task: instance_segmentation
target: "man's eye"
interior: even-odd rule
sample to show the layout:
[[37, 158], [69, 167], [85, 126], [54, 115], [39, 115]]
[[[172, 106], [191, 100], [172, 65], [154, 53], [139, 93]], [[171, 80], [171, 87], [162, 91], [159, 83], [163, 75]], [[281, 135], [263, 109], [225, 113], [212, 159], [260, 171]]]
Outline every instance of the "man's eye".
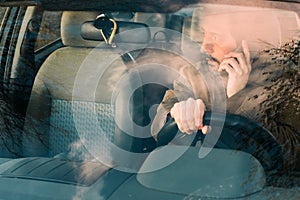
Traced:
[[218, 38], [217, 35], [212, 35], [212, 39], [213, 41], [217, 41]]

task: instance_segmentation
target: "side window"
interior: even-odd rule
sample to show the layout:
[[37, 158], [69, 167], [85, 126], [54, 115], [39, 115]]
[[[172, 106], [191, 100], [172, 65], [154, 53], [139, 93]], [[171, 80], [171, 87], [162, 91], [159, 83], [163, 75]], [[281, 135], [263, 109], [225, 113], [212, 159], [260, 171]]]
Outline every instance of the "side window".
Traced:
[[18, 39], [22, 21], [26, 10], [22, 7], [19, 7], [13, 6], [11, 7], [0, 7], [1, 22], [0, 37], [0, 54], [1, 58], [0, 69], [0, 81], [7, 82], [9, 78], [11, 71], [13, 61], [16, 50], [17, 41]]
[[41, 49], [40, 48], [52, 43], [58, 39], [60, 38], [60, 23], [62, 12], [46, 11], [45, 11], [43, 15], [42, 21], [40, 27], [40, 28], [35, 46], [35, 50]]
[[3, 18], [5, 13], [6, 7], [0, 7], [0, 16], [1, 22]]

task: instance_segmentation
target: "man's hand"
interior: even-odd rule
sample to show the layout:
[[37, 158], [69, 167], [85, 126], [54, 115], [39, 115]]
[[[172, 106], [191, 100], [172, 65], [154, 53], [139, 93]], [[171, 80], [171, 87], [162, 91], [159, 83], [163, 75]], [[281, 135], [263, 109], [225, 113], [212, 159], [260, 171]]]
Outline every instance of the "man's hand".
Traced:
[[201, 99], [194, 100], [196, 99], [189, 98], [188, 100], [175, 103], [170, 112], [171, 115], [174, 119], [177, 124], [179, 130], [184, 133], [189, 134], [191, 134], [198, 131], [198, 130], [202, 129], [203, 134], [206, 134], [208, 131], [208, 126], [203, 126], [203, 117], [205, 109], [205, 105]]
[[251, 68], [250, 54], [249, 49], [247, 43], [243, 39], [242, 44], [242, 46], [243, 52], [232, 52], [226, 55], [225, 56], [223, 61], [222, 61], [218, 70], [220, 71], [224, 70], [228, 73], [227, 92], [227, 96], [230, 97], [232, 96], [241, 90], [245, 87], [248, 81], [250, 72], [252, 67]]

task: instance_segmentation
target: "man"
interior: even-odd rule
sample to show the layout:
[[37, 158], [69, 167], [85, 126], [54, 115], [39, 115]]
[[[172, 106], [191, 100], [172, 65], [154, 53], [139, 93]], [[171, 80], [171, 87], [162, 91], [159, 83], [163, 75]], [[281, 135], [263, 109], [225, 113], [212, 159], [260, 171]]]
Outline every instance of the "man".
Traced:
[[[239, 22], [232, 22], [233, 17], [227, 14], [221, 17], [213, 15], [202, 17], [200, 29], [198, 33], [203, 38], [201, 48], [202, 52], [208, 55], [207, 63], [215, 70], [219, 72], [223, 80], [227, 98], [227, 102], [226, 112], [241, 115], [258, 122], [271, 131], [283, 148], [284, 166], [284, 170], [300, 170], [300, 127], [299, 123], [300, 119], [300, 79], [299, 68], [287, 57], [278, 59], [283, 51], [276, 48], [258, 52], [252, 52], [248, 45], [249, 40], [252, 48], [253, 44], [252, 37], [254, 31], [246, 27], [249, 16], [242, 16], [238, 18]], [[197, 70], [190, 66], [183, 66], [180, 71], [182, 76], [187, 82], [187, 84], [179, 81], [174, 81], [174, 90], [168, 90], [165, 95], [164, 99], [158, 107], [157, 114], [152, 124], [152, 134], [155, 136], [163, 125], [168, 115], [174, 119], [178, 127], [181, 132], [189, 135], [201, 130], [205, 134], [209, 134], [209, 130], [208, 126], [203, 126], [202, 121], [205, 110], [210, 110], [212, 103], [202, 76], [197, 74]]]

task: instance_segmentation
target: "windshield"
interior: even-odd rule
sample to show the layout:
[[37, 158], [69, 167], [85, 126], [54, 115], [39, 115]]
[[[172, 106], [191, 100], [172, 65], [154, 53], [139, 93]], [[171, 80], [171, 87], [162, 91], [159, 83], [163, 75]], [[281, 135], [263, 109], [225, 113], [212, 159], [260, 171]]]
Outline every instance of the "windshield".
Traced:
[[[0, 198], [7, 199], [58, 199], [198, 199], [202, 198], [227, 199], [274, 199], [277, 194], [284, 199], [295, 199], [299, 196], [300, 144], [300, 87], [299, 58], [300, 4], [296, 2], [271, 1], [251, 2], [223, 1], [219, 3], [214, 1], [196, 2], [167, 1], [151, 2], [98, 2], [77, 0], [70, 2], [50, 2], [46, 1], [28, 2], [8, 1], [0, 3], [1, 28], [0, 33], [0, 110], [2, 114], [0, 121]], [[27, 190], [24, 184], [32, 189]]]

